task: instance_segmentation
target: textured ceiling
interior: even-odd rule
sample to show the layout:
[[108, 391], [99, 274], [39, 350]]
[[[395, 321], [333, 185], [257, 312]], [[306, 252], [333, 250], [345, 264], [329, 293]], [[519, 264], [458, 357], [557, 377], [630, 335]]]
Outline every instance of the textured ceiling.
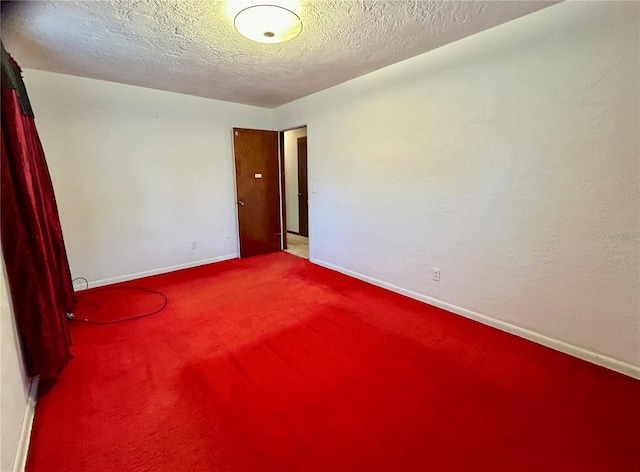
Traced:
[[249, 3], [245, 1], [177, 0], [115, 0], [111, 1], [2, 2], [2, 38], [6, 48], [23, 67], [63, 73], [266, 107], [274, 107], [427, 51], [540, 9], [556, 2], [520, 1], [467, 1], [453, 0], [438, 2], [418, 0], [376, 1], [367, 0], [349, 1], [326, 0], [297, 2], [274, 0], [267, 2], [284, 6], [298, 13], [303, 22], [303, 32], [289, 43], [265, 44], [253, 42], [239, 35], [233, 27], [233, 15]]

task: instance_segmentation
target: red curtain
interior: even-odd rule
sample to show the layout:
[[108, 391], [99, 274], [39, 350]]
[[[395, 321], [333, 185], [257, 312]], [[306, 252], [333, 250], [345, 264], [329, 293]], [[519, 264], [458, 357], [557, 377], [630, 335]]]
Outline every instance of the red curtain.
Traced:
[[21, 341], [28, 374], [49, 378], [56, 376], [66, 365], [72, 356], [70, 351], [71, 341], [65, 313], [73, 311], [75, 301], [72, 284], [52, 183], [18, 66], [2, 47], [2, 81], [1, 110], [2, 114], [1, 171], [1, 206], [0, 211], [2, 248], [16, 321]]

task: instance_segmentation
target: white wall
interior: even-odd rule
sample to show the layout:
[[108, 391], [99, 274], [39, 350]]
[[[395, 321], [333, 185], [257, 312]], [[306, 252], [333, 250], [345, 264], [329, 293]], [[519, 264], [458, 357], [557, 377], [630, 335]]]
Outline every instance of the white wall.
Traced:
[[[286, 128], [308, 120], [310, 175], [319, 188], [310, 201], [311, 249], [314, 260], [586, 358], [640, 376], [639, 181], [639, 3], [577, 2], [557, 5], [275, 109], [274, 128]], [[442, 282], [431, 281], [431, 268], [442, 269]]]
[[232, 127], [271, 129], [272, 110], [90, 79], [32, 70], [26, 70], [24, 76], [36, 118], [36, 122], [51, 172], [73, 276], [104, 282], [143, 273], [236, 256], [238, 252], [234, 173], [232, 147]]
[[298, 153], [297, 142], [298, 138], [306, 136], [306, 127], [285, 131], [284, 136], [285, 172], [286, 210], [286, 217], [287, 231], [291, 231], [297, 233], [299, 232], [299, 214], [298, 181]]
[[[29, 398], [30, 378], [26, 376], [18, 337], [6, 280], [4, 259], [0, 256], [0, 360], [0, 388], [1, 392], [0, 403], [0, 471], [4, 472], [13, 470], [14, 463], [18, 452], [25, 416], [28, 412]], [[24, 457], [18, 457], [18, 462], [22, 461]]]

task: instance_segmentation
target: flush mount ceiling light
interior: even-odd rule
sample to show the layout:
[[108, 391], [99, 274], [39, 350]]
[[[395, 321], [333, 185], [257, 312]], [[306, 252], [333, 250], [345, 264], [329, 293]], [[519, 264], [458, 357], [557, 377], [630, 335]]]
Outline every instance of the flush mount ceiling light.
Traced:
[[302, 23], [300, 18], [293, 12], [285, 8], [273, 5], [256, 5], [245, 9], [241, 11], [235, 16], [234, 25], [239, 33], [251, 40], [264, 43], [278, 43], [288, 41], [299, 35], [302, 29]]

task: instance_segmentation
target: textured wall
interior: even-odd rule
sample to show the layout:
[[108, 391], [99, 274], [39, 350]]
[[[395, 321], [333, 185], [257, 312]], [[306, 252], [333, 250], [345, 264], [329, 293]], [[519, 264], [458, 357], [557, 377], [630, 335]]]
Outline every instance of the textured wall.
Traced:
[[12, 471], [27, 409], [30, 380], [25, 373], [10, 300], [5, 271], [4, 260], [0, 256], [0, 307], [1, 327], [0, 334], [1, 340], [0, 345], [1, 353], [0, 358], [1, 368], [0, 373], [1, 383], [0, 416], [2, 423], [0, 430], [0, 471]]
[[235, 255], [238, 251], [232, 144], [232, 126], [271, 129], [272, 110], [130, 86], [45, 72], [26, 70], [25, 77], [55, 189], [73, 277], [81, 276], [93, 281], [122, 277]]
[[306, 128], [291, 130], [284, 132], [285, 138], [285, 165], [286, 207], [286, 215], [287, 231], [299, 232], [299, 210], [298, 187], [298, 162], [297, 139], [306, 135]]
[[[275, 128], [286, 128], [308, 119], [310, 174], [319, 191], [311, 196], [311, 249], [314, 259], [394, 286], [400, 290], [450, 304], [494, 324], [507, 323], [605, 357], [620, 369], [640, 375], [639, 176], [639, 4], [619, 2], [570, 2], [557, 5], [273, 110]], [[431, 281], [431, 268], [442, 269], [442, 282]]]

